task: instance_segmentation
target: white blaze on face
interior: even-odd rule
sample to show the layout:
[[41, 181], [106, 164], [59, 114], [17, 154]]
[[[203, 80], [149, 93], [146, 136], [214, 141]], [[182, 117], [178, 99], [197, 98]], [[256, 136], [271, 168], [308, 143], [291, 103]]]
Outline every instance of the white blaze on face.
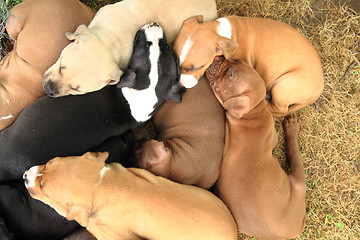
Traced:
[[181, 66], [182, 64], [185, 60], [187, 55], [194, 43], [191, 38], [191, 34], [187, 39], [185, 44], [181, 51], [179, 62]]
[[155, 90], [158, 80], [158, 64], [157, 64], [160, 53], [159, 41], [163, 36], [163, 29], [159, 26], [151, 26], [148, 24], [141, 28], [145, 31], [147, 41], [153, 42], [149, 49], [150, 55], [149, 55], [151, 66], [150, 75], [149, 73], [150, 82], [150, 86], [146, 89], [142, 90], [138, 90], [125, 87], [121, 89], [124, 96], [128, 102], [130, 106], [131, 113], [135, 120], [139, 122], [144, 122], [151, 118], [150, 114], [154, 111], [154, 106], [158, 101]]

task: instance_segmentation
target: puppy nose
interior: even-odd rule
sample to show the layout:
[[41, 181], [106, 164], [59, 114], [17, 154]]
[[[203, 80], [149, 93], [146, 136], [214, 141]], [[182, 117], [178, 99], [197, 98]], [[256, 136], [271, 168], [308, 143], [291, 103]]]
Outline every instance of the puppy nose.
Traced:
[[155, 22], [153, 22], [148, 25], [151, 27], [159, 27], [159, 25]]
[[23, 173], [23, 178], [26, 184], [27, 182], [28, 184], [28, 171], [25, 171], [24, 175]]
[[59, 93], [58, 89], [56, 85], [53, 81], [50, 80], [48, 81], [44, 84], [43, 88], [45, 92], [48, 96], [53, 96]]

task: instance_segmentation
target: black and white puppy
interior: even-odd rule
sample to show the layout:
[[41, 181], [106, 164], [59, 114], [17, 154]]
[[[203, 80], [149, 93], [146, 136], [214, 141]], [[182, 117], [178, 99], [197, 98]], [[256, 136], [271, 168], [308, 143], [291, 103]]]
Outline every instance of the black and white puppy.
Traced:
[[11, 232], [20, 239], [60, 239], [80, 227], [77, 223], [70, 222], [63, 218], [59, 219], [56, 212], [43, 204], [35, 203], [26, 192], [25, 188], [9, 181], [22, 179], [23, 172], [32, 166], [46, 163], [50, 159], [59, 156], [68, 156], [81, 155], [88, 151], [109, 151], [110, 162], [116, 161], [125, 164], [130, 157], [132, 150], [133, 137], [129, 129], [136, 127], [149, 119], [168, 98], [180, 103], [183, 89], [179, 84], [180, 73], [177, 59], [171, 47], [167, 45], [161, 28], [155, 24], [145, 25], [138, 33], [134, 45], [134, 55], [131, 59], [128, 72], [121, 80], [119, 86], [110, 86], [96, 92], [78, 96], [68, 96], [54, 99], [46, 96], [40, 99], [28, 107], [21, 113], [13, 124], [0, 132], [0, 215]]
[[[25, 170], [32, 166], [46, 163], [50, 159], [60, 156], [80, 155], [100, 145], [99, 149], [108, 150], [102, 144], [109, 144], [109, 138], [115, 138], [120, 135], [148, 120], [165, 101], [169, 99], [177, 102], [181, 102], [181, 95], [184, 89], [179, 84], [180, 73], [178, 61], [172, 48], [167, 44], [161, 27], [156, 24], [148, 24], [139, 30], [136, 36], [134, 46], [134, 54], [131, 58], [129, 68], [124, 75], [117, 88], [110, 86], [96, 92], [80, 96], [70, 96], [54, 99], [45, 96], [24, 110], [17, 119], [14, 124], [0, 132], [0, 181], [6, 181], [20, 179]], [[112, 154], [110, 148], [110, 160], [117, 160], [121, 154]]]

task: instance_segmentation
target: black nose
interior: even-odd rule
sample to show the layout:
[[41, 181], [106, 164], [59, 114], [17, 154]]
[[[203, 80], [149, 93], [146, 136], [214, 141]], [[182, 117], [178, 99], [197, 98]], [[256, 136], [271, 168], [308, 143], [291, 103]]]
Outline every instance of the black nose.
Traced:
[[27, 183], [28, 183], [27, 173], [25, 172], [23, 176], [23, 178], [26, 184]]
[[151, 27], [159, 27], [158, 23], [154, 22], [153, 22], [148, 25]]
[[58, 89], [56, 85], [53, 81], [50, 80], [48, 81], [44, 84], [43, 88], [45, 92], [48, 96], [53, 96], [58, 94], [59, 93]]

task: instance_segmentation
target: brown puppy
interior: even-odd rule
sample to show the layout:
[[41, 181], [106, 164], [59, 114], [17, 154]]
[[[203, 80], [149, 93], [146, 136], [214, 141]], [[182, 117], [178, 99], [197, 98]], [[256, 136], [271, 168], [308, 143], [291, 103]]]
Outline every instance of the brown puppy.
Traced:
[[288, 147], [288, 158], [291, 170], [289, 176], [284, 172], [276, 158], [272, 155], [272, 151], [277, 143], [277, 137], [274, 127], [273, 116], [266, 106], [264, 98], [266, 93], [264, 81], [254, 69], [245, 62], [231, 63], [221, 58], [215, 60], [206, 73], [213, 91], [226, 110], [226, 134], [222, 168], [219, 179], [215, 186], [215, 193], [226, 203], [236, 220], [239, 231], [263, 239], [272, 239], [293, 238], [301, 234], [304, 225], [305, 215], [305, 175], [298, 148], [296, 135], [287, 141]]
[[98, 240], [133, 239], [176, 240], [180, 239], [187, 240], [211, 239], [216, 240], [235, 240], [237, 236], [235, 221], [224, 203], [210, 192], [197, 187], [179, 184], [162, 177], [158, 177], [143, 169], [131, 168], [127, 169], [117, 163], [105, 164], [108, 153], [89, 153], [76, 157], [55, 158], [49, 161], [46, 165], [36, 166], [25, 172], [24, 179], [31, 196], [48, 204], [60, 214], [70, 220], [75, 220], [95, 236]]
[[67, 31], [74, 31], [79, 24], [88, 24], [92, 19], [94, 14], [88, 7], [76, 0], [26, 0], [12, 9], [8, 20], [7, 31], [10, 37], [15, 40], [13, 50], [1, 61], [0, 72], [0, 130], [1, 130], [12, 124], [20, 112], [26, 107], [44, 94], [42, 87], [42, 80], [44, 72], [55, 62], [60, 55], [61, 51], [70, 41], [66, 39], [64, 33]]
[[281, 22], [260, 18], [251, 18], [232, 16], [222, 18], [209, 22], [202, 22], [202, 17], [198, 16], [185, 21], [181, 30], [174, 44], [174, 48], [179, 58], [182, 71], [181, 84], [187, 88], [195, 85], [216, 56], [223, 55], [230, 61], [242, 60], [254, 68], [265, 81], [269, 108], [274, 116], [284, 116], [314, 102], [322, 92], [324, 83], [321, 62], [316, 50], [304, 36], [292, 27]]
[[136, 144], [134, 158], [133, 160], [136, 167], [146, 169], [156, 175], [165, 177], [177, 182], [201, 187], [207, 189], [211, 187], [219, 177], [221, 165], [224, 142], [224, 111], [209, 87], [206, 77], [203, 77], [195, 87], [187, 91], [183, 96], [181, 104], [175, 103], [168, 101], [164, 105], [153, 118], [152, 121], [158, 132], [156, 140], [152, 140]]

